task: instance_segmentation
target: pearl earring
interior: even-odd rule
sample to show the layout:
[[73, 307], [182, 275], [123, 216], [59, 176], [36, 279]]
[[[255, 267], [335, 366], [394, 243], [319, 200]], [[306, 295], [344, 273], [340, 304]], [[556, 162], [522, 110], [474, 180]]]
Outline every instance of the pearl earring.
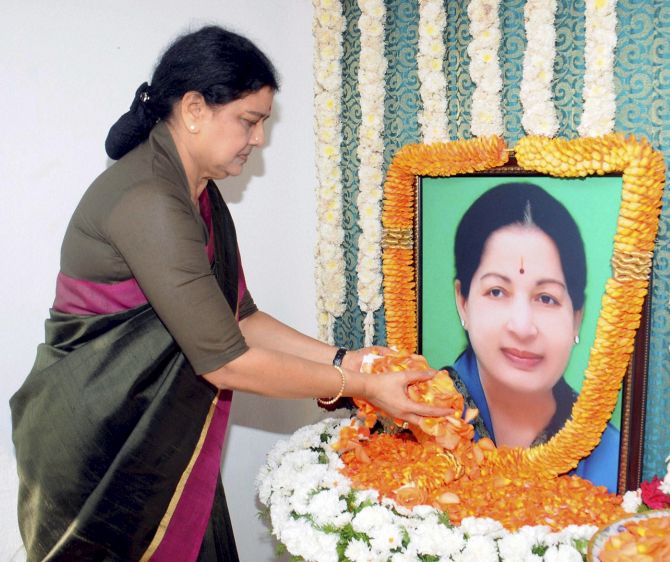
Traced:
[[463, 319], [464, 318], [460, 318], [460, 322], [462, 327], [465, 328], [465, 323]]
[[191, 132], [195, 132], [196, 130], [196, 126], [195, 124], [191, 124], [189, 128]]
[[576, 335], [574, 339], [574, 343], [577, 344], [579, 344], [580, 340], [579, 335]]

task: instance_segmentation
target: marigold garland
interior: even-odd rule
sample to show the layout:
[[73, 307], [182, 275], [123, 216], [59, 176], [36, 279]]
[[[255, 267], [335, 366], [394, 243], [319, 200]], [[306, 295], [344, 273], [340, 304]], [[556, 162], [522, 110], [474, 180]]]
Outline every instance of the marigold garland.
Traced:
[[388, 170], [384, 188], [384, 206], [382, 216], [382, 223], [384, 230], [383, 253], [384, 294], [386, 319], [387, 339], [390, 344], [404, 350], [411, 351], [416, 350], [417, 342], [415, 265], [414, 252], [414, 223], [416, 211], [415, 181], [417, 176], [449, 176], [484, 170], [504, 164], [508, 158], [503, 139], [495, 136], [443, 143], [406, 145], [397, 152]]
[[[614, 133], [600, 137], [569, 140], [532, 136], [521, 139], [516, 146], [517, 163], [524, 169], [559, 177], [581, 177], [611, 173], [623, 173], [622, 200], [614, 243], [613, 274], [606, 284], [600, 315], [582, 389], [573, 409], [572, 419], [546, 444], [523, 450], [499, 449], [490, 455], [490, 462], [502, 468], [512, 462], [524, 473], [550, 477], [569, 472], [596, 446], [613, 410], [634, 343], [634, 337], [639, 324], [643, 300], [646, 295], [665, 175], [664, 158], [645, 140]], [[402, 148], [392, 162], [387, 175], [384, 197], [383, 225], [386, 230], [383, 261], [388, 344], [411, 353], [417, 349], [416, 292], [416, 267], [413, 244], [406, 243], [414, 240], [414, 223], [416, 211], [416, 176], [447, 176], [500, 166], [507, 160], [504, 143], [498, 136], [484, 139], [427, 145], [409, 145]]]
[[[549, 478], [543, 473], [528, 473], [520, 460], [522, 449], [506, 449], [499, 457], [492, 441], [485, 437], [474, 443], [474, 429], [470, 421], [476, 417], [477, 410], [465, 409], [463, 396], [459, 394], [447, 372], [439, 370], [431, 380], [410, 384], [408, 394], [415, 401], [452, 408], [453, 413], [443, 418], [424, 418], [418, 426], [409, 425], [409, 431], [401, 432], [401, 420], [393, 420], [365, 400], [355, 399], [359, 412], [350, 425], [342, 428], [339, 441], [333, 445], [344, 463], [343, 473], [359, 489], [374, 488], [381, 495], [409, 508], [419, 505], [430, 505], [447, 513], [452, 524], [459, 524], [467, 517], [491, 517], [511, 531], [527, 525], [545, 525], [557, 531], [571, 525], [605, 525], [622, 516], [621, 498], [579, 477], [565, 476]], [[376, 375], [403, 370], [427, 370], [428, 365], [424, 357], [397, 352], [375, 359], [365, 370]], [[379, 416], [386, 432], [370, 434]]]

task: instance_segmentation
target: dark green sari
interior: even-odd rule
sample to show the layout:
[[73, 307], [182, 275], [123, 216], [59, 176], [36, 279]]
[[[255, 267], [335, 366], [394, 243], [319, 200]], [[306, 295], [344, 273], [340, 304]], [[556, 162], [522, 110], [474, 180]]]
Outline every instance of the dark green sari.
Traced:
[[[193, 368], [148, 303], [119, 313], [85, 316], [53, 311], [46, 323], [46, 343], [39, 345], [36, 363], [26, 381], [10, 401], [20, 485], [19, 498], [19, 523], [29, 560], [158, 560], [173, 561], [238, 560], [220, 478], [220, 458], [232, 393], [218, 390], [193, 372]], [[234, 311], [238, 303], [238, 255], [229, 214], [216, 188], [208, 189], [214, 219], [215, 271], [221, 287]]]

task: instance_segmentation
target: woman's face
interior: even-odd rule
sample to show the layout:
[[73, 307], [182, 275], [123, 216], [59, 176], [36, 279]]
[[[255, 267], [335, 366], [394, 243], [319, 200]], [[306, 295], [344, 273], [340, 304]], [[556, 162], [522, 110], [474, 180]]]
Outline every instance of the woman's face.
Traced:
[[581, 323], [582, 311], [574, 311], [562, 269], [558, 250], [551, 238], [538, 228], [511, 224], [494, 232], [486, 241], [480, 264], [473, 277], [467, 300], [460, 292], [460, 282], [456, 280], [456, 296], [457, 306], [476, 356], [482, 380], [502, 385], [516, 392], [529, 393], [548, 391], [558, 382], [565, 369]]
[[200, 133], [197, 137], [196, 159], [200, 170], [200, 177], [219, 179], [240, 174], [253, 148], [261, 146], [265, 140], [264, 122], [270, 116], [274, 92], [267, 86], [258, 91], [226, 104], [212, 107], [206, 106], [198, 125]]

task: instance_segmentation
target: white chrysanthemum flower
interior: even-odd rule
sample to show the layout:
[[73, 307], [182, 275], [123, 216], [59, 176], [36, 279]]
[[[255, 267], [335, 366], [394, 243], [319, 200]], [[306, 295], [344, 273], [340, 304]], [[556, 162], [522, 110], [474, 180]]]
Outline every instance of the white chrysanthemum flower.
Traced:
[[511, 534], [507, 534], [498, 540], [498, 549], [503, 562], [523, 561], [532, 555], [532, 547], [534, 546], [531, 542], [528, 537], [520, 533], [515, 533]]
[[379, 505], [374, 505], [363, 508], [354, 518], [352, 522], [353, 529], [358, 532], [367, 533], [371, 532], [374, 528], [391, 523], [393, 519], [391, 512], [384, 507]]
[[337, 534], [319, 532], [308, 522], [302, 519], [288, 521], [284, 527], [281, 534], [280, 539], [286, 546], [289, 551], [300, 556], [308, 560], [317, 560], [320, 562], [338, 562], [337, 545], [339, 537]]
[[397, 552], [392, 554], [390, 558], [390, 562], [417, 562], [418, 558], [416, 553], [412, 549], [401, 552]]
[[324, 490], [313, 495], [309, 504], [308, 511], [317, 525], [323, 526], [329, 524], [333, 525], [337, 527], [342, 527], [351, 521], [352, 515], [347, 508], [346, 502], [340, 498], [338, 493], [333, 490]]
[[422, 555], [428, 555], [446, 557], [452, 556], [462, 551], [466, 543], [463, 533], [457, 529], [451, 529], [434, 521], [425, 521], [416, 524], [412, 530], [412, 545], [416, 552]]
[[437, 511], [434, 507], [426, 505], [417, 505], [412, 508], [412, 514], [421, 518], [425, 519], [430, 517], [437, 521]]
[[467, 517], [462, 520], [460, 527], [462, 531], [470, 535], [477, 535], [495, 537], [503, 536], [504, 530], [502, 524], [498, 521], [490, 518], [482, 517]]
[[583, 558], [577, 549], [570, 545], [564, 544], [558, 544], [560, 545], [550, 547], [544, 554], [544, 560], [547, 562], [583, 562]]
[[498, 562], [499, 559], [496, 544], [493, 539], [486, 536], [471, 536], [467, 541], [463, 550], [458, 559], [462, 562]]
[[272, 476], [273, 470], [268, 465], [264, 465], [256, 479], [255, 486], [258, 494], [259, 500], [262, 504], [267, 506], [272, 492]]
[[270, 519], [274, 533], [277, 536], [285, 526], [291, 519], [291, 509], [288, 503], [286, 502], [277, 501], [272, 503], [270, 507]]
[[570, 544], [576, 540], [588, 540], [598, 531], [598, 527], [591, 525], [569, 525], [556, 533], [559, 542]]
[[636, 513], [638, 509], [642, 504], [641, 493], [639, 489], [635, 491], [628, 491], [624, 493], [623, 497], [622, 506], [625, 511], [629, 513]]
[[517, 533], [522, 535], [527, 538], [527, 539], [531, 545], [539, 545], [543, 543], [548, 535], [551, 534], [551, 529], [547, 526], [541, 526], [525, 526], [520, 528]]
[[348, 494], [351, 490], [351, 484], [348, 478], [347, 478], [337, 471], [338, 468], [344, 465], [338, 456], [339, 467], [331, 466], [331, 469], [323, 479], [321, 485], [331, 490], [340, 496]]
[[365, 490], [355, 490], [355, 499], [354, 501], [356, 508], [366, 502], [371, 502], [376, 505], [379, 500], [379, 491], [372, 489]]
[[267, 457], [267, 464], [273, 467], [275, 467], [280, 463], [283, 456], [288, 449], [289, 445], [287, 440], [278, 440], [268, 454]]
[[370, 562], [375, 559], [373, 552], [365, 541], [358, 539], [352, 539], [346, 547], [345, 552], [346, 559], [352, 562]]
[[372, 528], [369, 533], [372, 548], [387, 558], [390, 556], [390, 551], [402, 546], [402, 530], [398, 525], [391, 523]]

